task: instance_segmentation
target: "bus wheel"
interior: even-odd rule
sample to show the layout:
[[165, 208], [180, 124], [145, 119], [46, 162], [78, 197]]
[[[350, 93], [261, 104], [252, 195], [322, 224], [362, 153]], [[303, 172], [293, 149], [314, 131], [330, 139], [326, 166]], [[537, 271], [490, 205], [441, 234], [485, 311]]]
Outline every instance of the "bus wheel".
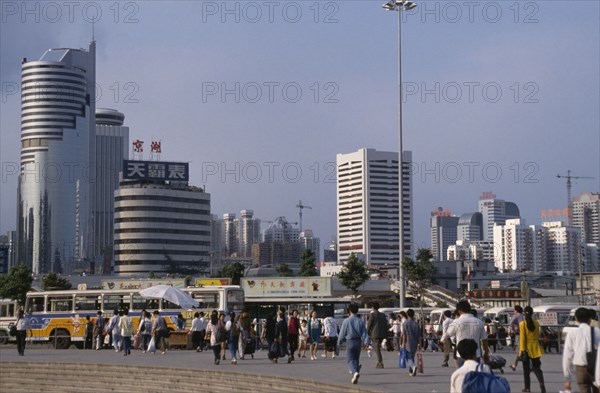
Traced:
[[7, 333], [3, 330], [0, 330], [0, 345], [4, 345], [8, 344], [9, 340]]
[[64, 329], [57, 329], [52, 335], [53, 344], [56, 349], [68, 349], [71, 343], [71, 339], [68, 331]]

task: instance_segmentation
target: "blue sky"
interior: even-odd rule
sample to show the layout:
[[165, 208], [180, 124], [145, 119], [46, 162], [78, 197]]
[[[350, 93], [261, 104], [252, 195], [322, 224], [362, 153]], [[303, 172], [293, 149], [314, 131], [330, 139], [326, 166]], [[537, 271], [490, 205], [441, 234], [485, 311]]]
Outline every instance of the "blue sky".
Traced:
[[[325, 242], [336, 234], [334, 166], [336, 155], [366, 147], [397, 151], [397, 17], [383, 10], [380, 1], [215, 2], [207, 1], [76, 2], [71, 11], [63, 3], [17, 2], [3, 1], [0, 5], [0, 81], [3, 87], [0, 114], [0, 159], [3, 168], [0, 195], [0, 233], [15, 228], [16, 178], [7, 168], [19, 161], [20, 97], [11, 90], [20, 84], [20, 59], [38, 59], [46, 49], [54, 47], [87, 47], [92, 31], [90, 20], [96, 19], [98, 107], [111, 107], [125, 113], [131, 139], [162, 140], [164, 160], [190, 161], [191, 183], [206, 186], [212, 197], [212, 211], [217, 214], [252, 209], [264, 222], [283, 215], [297, 222], [297, 200], [314, 208], [304, 212], [303, 223]], [[499, 198], [517, 202], [528, 224], [540, 223], [540, 210], [566, 207], [566, 181], [555, 178], [569, 169], [576, 175], [596, 177], [573, 182], [573, 195], [586, 191], [598, 192], [600, 187], [600, 27], [600, 7], [598, 1], [476, 2], [424, 2], [403, 17], [404, 148], [413, 151], [415, 243], [429, 246], [429, 213], [440, 205], [457, 214], [476, 210], [479, 194], [493, 190]], [[223, 90], [239, 90], [238, 103], [234, 93], [222, 95]]]

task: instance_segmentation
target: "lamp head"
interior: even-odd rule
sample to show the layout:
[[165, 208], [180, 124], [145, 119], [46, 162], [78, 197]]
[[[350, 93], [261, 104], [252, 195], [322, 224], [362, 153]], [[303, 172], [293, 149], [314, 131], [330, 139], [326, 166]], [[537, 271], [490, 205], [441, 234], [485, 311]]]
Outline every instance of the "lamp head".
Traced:
[[388, 2], [382, 5], [383, 8], [389, 11], [393, 11], [396, 10], [396, 1], [394, 0], [389, 0]]
[[410, 1], [406, 1], [404, 5], [406, 10], [411, 10], [417, 7], [416, 3]]

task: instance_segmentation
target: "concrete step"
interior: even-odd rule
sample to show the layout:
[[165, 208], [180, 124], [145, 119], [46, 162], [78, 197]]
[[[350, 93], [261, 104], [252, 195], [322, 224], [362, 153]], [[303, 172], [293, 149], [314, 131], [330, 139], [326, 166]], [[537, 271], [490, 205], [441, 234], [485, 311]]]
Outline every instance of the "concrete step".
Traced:
[[[79, 393], [83, 389], [89, 391], [140, 393], [164, 392], [167, 385], [170, 392], [195, 393], [201, 388], [215, 393], [241, 391], [248, 393], [269, 391], [270, 393], [305, 392], [334, 393], [363, 393], [369, 390], [351, 386], [346, 386], [268, 375], [261, 375], [231, 371], [180, 369], [121, 365], [36, 362], [0, 362], [0, 391], [23, 392], [42, 391], [52, 393], [56, 392]], [[25, 375], [23, 370], [30, 370]]]

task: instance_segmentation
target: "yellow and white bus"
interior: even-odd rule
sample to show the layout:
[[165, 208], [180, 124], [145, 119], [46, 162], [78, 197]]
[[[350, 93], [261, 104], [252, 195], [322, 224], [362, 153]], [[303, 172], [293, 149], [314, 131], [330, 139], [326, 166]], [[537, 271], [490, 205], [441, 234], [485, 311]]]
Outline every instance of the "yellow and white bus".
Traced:
[[165, 300], [148, 299], [141, 297], [139, 289], [107, 290], [66, 290], [35, 292], [28, 292], [25, 306], [26, 316], [32, 329], [32, 336], [27, 340], [46, 342], [50, 342], [58, 349], [67, 349], [72, 342], [79, 348], [83, 348], [85, 331], [86, 316], [89, 315], [92, 321], [95, 321], [98, 309], [102, 311], [105, 318], [112, 316], [114, 310], [127, 309], [136, 327], [142, 310], [154, 311], [158, 310], [165, 319], [170, 330], [175, 330], [175, 320], [180, 313], [187, 319], [188, 327], [195, 312], [202, 311], [209, 313], [213, 310], [226, 312], [233, 311], [240, 313], [244, 305], [244, 293], [240, 286], [213, 286], [199, 288], [191, 287], [181, 289], [188, 293], [200, 303], [198, 308], [185, 310]]
[[17, 302], [13, 300], [5, 299], [0, 299], [0, 345], [5, 345], [12, 341], [16, 341], [16, 338], [9, 335], [9, 329], [12, 324], [16, 323]]

